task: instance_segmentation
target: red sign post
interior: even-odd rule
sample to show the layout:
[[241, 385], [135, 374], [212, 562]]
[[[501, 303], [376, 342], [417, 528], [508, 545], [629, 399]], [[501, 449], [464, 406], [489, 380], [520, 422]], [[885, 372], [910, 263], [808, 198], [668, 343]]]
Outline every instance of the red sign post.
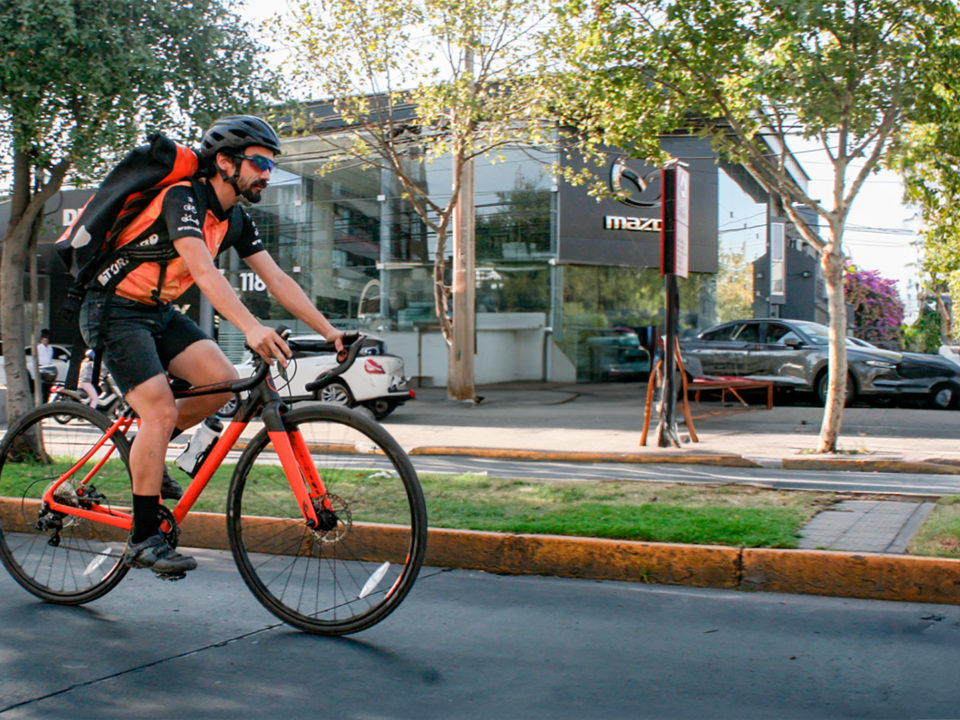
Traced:
[[677, 371], [676, 354], [677, 350], [679, 299], [676, 276], [687, 277], [689, 265], [689, 223], [690, 175], [686, 167], [677, 161], [663, 168], [661, 178], [662, 197], [661, 210], [661, 273], [665, 279], [665, 326], [663, 372], [657, 442], [659, 447], [680, 446], [676, 423]]

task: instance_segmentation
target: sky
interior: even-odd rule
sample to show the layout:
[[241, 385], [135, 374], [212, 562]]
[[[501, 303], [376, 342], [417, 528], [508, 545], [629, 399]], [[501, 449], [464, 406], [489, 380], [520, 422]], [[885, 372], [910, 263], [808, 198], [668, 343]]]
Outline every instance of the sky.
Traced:
[[[845, 250], [853, 265], [861, 269], [878, 271], [882, 277], [897, 280], [899, 295], [905, 304], [907, 317], [917, 310], [917, 285], [920, 275], [919, 264], [920, 258], [916, 242], [920, 225], [918, 210], [903, 204], [903, 186], [900, 177], [892, 171], [882, 171], [867, 180], [852, 206], [844, 237]], [[803, 153], [798, 157], [811, 178], [810, 188], [812, 197], [827, 199], [832, 192], [832, 179], [829, 160], [816, 160], [816, 155]]]

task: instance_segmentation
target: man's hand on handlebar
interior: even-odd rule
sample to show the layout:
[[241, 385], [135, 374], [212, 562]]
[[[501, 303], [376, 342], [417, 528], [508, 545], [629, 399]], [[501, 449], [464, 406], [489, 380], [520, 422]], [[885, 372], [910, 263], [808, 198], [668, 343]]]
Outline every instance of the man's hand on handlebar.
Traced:
[[282, 367], [286, 367], [292, 354], [288, 345], [274, 329], [263, 325], [259, 325], [245, 334], [246, 344], [256, 353], [269, 363], [276, 359]]
[[337, 361], [342, 362], [346, 357], [346, 351], [344, 343], [344, 331], [334, 329], [334, 331], [324, 336], [324, 339], [329, 342], [334, 342], [337, 352]]

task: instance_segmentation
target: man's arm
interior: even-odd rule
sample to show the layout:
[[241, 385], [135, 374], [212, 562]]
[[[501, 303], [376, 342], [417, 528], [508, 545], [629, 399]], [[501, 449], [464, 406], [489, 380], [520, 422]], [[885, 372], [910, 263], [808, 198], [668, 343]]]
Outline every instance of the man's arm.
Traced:
[[286, 359], [291, 354], [287, 345], [273, 329], [261, 324], [240, 300], [226, 279], [219, 272], [203, 240], [197, 237], [187, 236], [173, 241], [174, 247], [187, 266], [196, 284], [217, 311], [226, 319], [243, 332], [248, 345], [263, 358], [269, 360], [276, 358], [284, 367], [287, 363]]
[[259, 251], [243, 259], [266, 285], [270, 293], [293, 315], [305, 323], [315, 331], [323, 335], [326, 340], [334, 342], [338, 350], [343, 351], [342, 331], [336, 329], [320, 311], [313, 304], [296, 281], [283, 271], [266, 251]]

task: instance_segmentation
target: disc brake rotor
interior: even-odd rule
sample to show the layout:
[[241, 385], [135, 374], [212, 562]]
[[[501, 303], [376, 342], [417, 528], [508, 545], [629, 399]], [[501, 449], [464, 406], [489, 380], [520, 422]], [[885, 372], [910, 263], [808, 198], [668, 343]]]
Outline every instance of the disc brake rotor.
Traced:
[[320, 521], [320, 527], [312, 531], [313, 536], [321, 543], [335, 543], [340, 541], [349, 533], [352, 526], [352, 513], [346, 501], [342, 498], [333, 494], [325, 494], [313, 500], [314, 509]]

